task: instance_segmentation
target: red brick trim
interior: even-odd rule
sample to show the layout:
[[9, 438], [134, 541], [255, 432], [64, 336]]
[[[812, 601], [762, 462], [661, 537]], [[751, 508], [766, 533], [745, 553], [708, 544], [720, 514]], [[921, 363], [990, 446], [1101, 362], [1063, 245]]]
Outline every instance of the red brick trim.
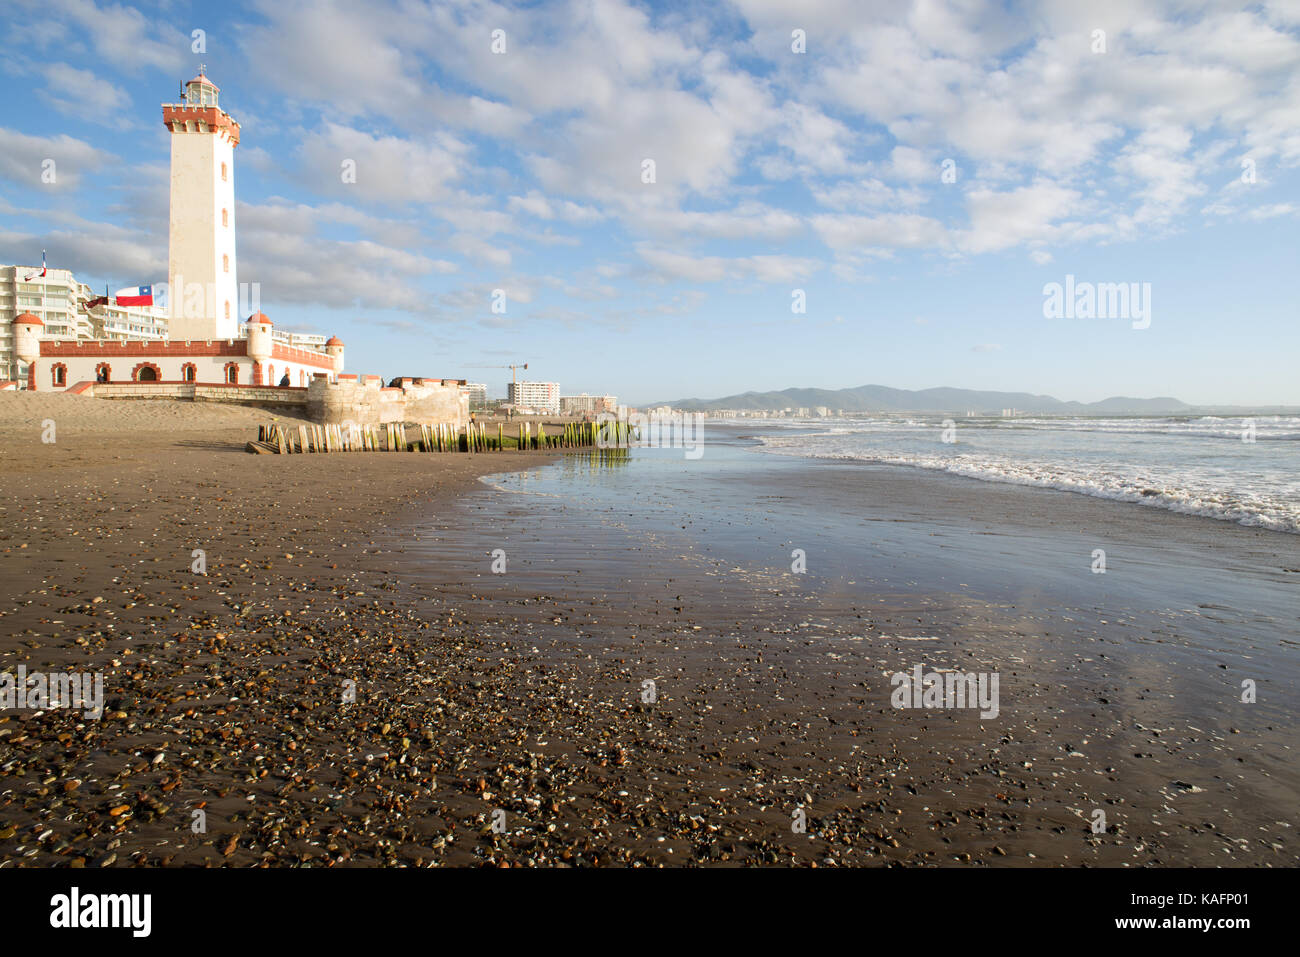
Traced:
[[171, 358], [217, 356], [247, 356], [247, 344], [246, 340], [220, 340], [208, 342], [117, 341], [93, 341], [52, 340], [40, 342], [42, 357], [63, 358], [71, 357], [80, 358], [94, 357], [113, 358]]
[[260, 362], [254, 361], [252, 369], [251, 380], [251, 385], [260, 386], [265, 384], [262, 377], [262, 366]]
[[272, 357], [279, 360], [320, 368], [332, 372], [334, 368], [332, 357], [315, 352], [294, 347], [290, 347], [277, 343], [273, 343]]
[[[197, 366], [193, 363], [184, 363], [181, 368], [183, 382], [197, 382]], [[190, 377], [186, 379], [186, 372], [192, 373]]]
[[105, 382], [111, 382], [111, 367], [109, 363], [102, 362], [97, 364], [95, 368], [96, 380], [98, 381], [101, 370], [105, 372]]
[[[63, 363], [54, 363], [51, 367], [51, 383], [54, 388], [62, 388], [67, 386], [67, 366]], [[62, 373], [63, 380], [60, 383], [59, 374]]]
[[31, 391], [37, 391], [37, 362], [33, 362], [29, 364], [28, 380], [28, 389]]
[[[161, 381], [161, 369], [155, 364], [151, 362], [142, 362], [135, 365], [132, 371], [131, 378], [133, 382], [138, 382], [142, 381], [151, 382], [157, 382]], [[146, 368], [151, 369], [154, 373], [154, 379], [150, 380], [141, 380], [140, 375], [141, 371]]]
[[[238, 364], [234, 362], [227, 362], [223, 368], [223, 383], [233, 385], [238, 385]], [[235, 376], [233, 382], [231, 378], [231, 371], [234, 370]]]
[[189, 123], [202, 124], [208, 132], [215, 133], [219, 130], [224, 130], [231, 137], [233, 147], [239, 144], [240, 124], [218, 107], [199, 107], [184, 105], [173, 106], [165, 104], [163, 108], [164, 125], [173, 132], [187, 132]]

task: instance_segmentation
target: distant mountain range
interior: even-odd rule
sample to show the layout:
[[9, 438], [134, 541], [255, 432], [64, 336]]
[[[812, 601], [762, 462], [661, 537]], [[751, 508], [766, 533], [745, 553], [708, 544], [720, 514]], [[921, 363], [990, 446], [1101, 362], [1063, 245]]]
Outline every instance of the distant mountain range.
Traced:
[[937, 388], [915, 391], [875, 385], [835, 390], [808, 388], [794, 388], [773, 392], [748, 392], [712, 400], [680, 399], [651, 405], [667, 405], [687, 411], [738, 410], [772, 410], [822, 407], [850, 412], [954, 412], [998, 413], [1010, 408], [1026, 412], [1046, 414], [1174, 414], [1195, 411], [1194, 407], [1172, 397], [1138, 398], [1116, 396], [1092, 403], [1059, 400], [1051, 396], [1016, 392], [983, 391], [952, 388]]

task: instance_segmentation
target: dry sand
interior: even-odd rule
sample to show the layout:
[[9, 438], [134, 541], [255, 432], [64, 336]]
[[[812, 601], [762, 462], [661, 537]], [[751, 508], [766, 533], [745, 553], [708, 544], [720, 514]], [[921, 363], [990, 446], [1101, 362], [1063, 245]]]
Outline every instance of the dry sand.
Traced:
[[80, 433], [112, 430], [139, 433], [163, 430], [172, 430], [188, 432], [251, 428], [255, 436], [257, 424], [275, 418], [300, 421], [277, 411], [212, 403], [163, 400], [99, 399], [60, 392], [0, 393], [0, 433], [5, 433], [10, 440], [20, 442], [24, 434], [39, 442], [46, 420], [53, 420], [57, 431]]

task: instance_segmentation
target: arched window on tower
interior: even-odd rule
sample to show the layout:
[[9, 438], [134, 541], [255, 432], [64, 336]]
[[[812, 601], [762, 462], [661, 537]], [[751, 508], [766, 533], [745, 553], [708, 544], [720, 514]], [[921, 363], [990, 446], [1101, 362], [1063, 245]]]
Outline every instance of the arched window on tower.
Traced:
[[226, 319], [230, 319], [230, 302], [225, 300], [224, 307], [224, 315]]
[[228, 175], [227, 164], [223, 162], [221, 165], [221, 177], [222, 181], [227, 181]]
[[229, 273], [229, 256], [224, 254], [223, 254], [222, 258], [223, 268], [223, 272]]
[[228, 209], [223, 208], [221, 213], [222, 219], [222, 227], [229, 227], [228, 214]]

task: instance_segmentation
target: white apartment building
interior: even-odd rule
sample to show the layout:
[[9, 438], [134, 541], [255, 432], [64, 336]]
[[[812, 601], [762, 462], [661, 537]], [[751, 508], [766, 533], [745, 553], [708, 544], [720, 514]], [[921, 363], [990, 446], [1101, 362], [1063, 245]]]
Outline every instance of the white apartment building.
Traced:
[[519, 381], [510, 383], [508, 387], [508, 401], [518, 410], [531, 409], [539, 413], [558, 414], [560, 410], [560, 388], [558, 383], [548, 382]]
[[44, 323], [42, 339], [74, 339], [94, 337], [90, 320], [79, 312], [78, 303], [85, 286], [77, 282], [70, 271], [65, 269], [48, 269], [42, 278], [42, 266], [0, 265], [0, 379], [13, 380], [18, 378], [17, 360], [14, 354], [12, 321], [18, 314], [31, 313]]
[[168, 339], [167, 309], [156, 306], [121, 306], [112, 301], [81, 312], [88, 317], [93, 328], [92, 338], [119, 340], [144, 340], [159, 341]]
[[466, 383], [462, 388], [468, 397], [470, 409], [486, 408], [488, 402], [487, 397], [487, 385], [484, 383]]
[[307, 349], [324, 352], [327, 342], [327, 337], [323, 334], [292, 332], [288, 331], [274, 330], [272, 337], [274, 341], [290, 347]]

